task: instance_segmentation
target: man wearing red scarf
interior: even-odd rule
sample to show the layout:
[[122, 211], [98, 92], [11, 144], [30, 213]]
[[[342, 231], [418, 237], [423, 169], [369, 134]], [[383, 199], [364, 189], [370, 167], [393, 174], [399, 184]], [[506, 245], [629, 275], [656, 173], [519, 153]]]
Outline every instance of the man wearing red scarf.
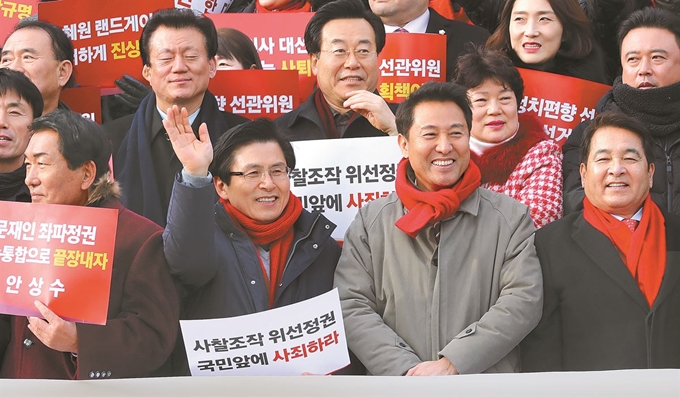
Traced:
[[654, 170], [652, 137], [641, 122], [619, 112], [604, 112], [585, 129], [582, 143], [580, 172], [585, 193], [584, 210], [570, 215], [536, 232], [536, 245], [543, 271], [545, 291], [543, 316], [538, 326], [522, 344], [522, 368], [526, 371], [568, 371], [658, 368], [680, 368], [680, 217], [663, 212], [650, 198]]
[[489, 372], [517, 372], [519, 368], [519, 343], [539, 322], [542, 302], [542, 277], [533, 242], [534, 227], [527, 207], [507, 196], [480, 188], [480, 170], [470, 161], [469, 130], [472, 116], [465, 89], [454, 83], [426, 83], [401, 104], [396, 117], [399, 144], [405, 157], [398, 166], [395, 193], [370, 203], [362, 208], [346, 233], [341, 257], [335, 273], [335, 284], [339, 289], [349, 347], [372, 375], [440, 375]]
[[[303, 209], [300, 200], [290, 192], [289, 172], [295, 165], [295, 155], [291, 144], [277, 132], [272, 122], [264, 119], [256, 120], [231, 129], [222, 135], [215, 145], [214, 154], [206, 124], [199, 126], [198, 140], [191, 128], [186, 110], [175, 107], [168, 109], [169, 119], [163, 121], [174, 151], [183, 166], [174, 183], [164, 235], [164, 250], [172, 274], [186, 290], [183, 301], [183, 319], [205, 319], [230, 317], [250, 314], [295, 303], [325, 293], [332, 288], [333, 275], [340, 253], [340, 245], [330, 236], [336, 226], [319, 213], [312, 214]], [[215, 190], [220, 199], [215, 205]]]

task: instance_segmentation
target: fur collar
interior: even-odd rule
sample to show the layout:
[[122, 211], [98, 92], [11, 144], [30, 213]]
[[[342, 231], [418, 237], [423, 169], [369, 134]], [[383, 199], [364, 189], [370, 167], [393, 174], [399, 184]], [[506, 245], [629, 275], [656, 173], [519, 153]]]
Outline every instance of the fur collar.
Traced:
[[90, 188], [88, 192], [88, 200], [86, 205], [91, 206], [97, 206], [104, 202], [114, 198], [119, 198], [120, 194], [120, 188], [118, 183], [110, 178], [110, 172], [108, 172], [100, 177]]
[[502, 185], [507, 181], [510, 175], [521, 161], [529, 150], [537, 143], [549, 139], [545, 133], [543, 126], [535, 116], [530, 116], [522, 115], [520, 118], [520, 128], [517, 134], [513, 139], [506, 143], [487, 150], [480, 156], [473, 152], [470, 152], [471, 160], [478, 165], [481, 171], [482, 177], [481, 183], [484, 184]]

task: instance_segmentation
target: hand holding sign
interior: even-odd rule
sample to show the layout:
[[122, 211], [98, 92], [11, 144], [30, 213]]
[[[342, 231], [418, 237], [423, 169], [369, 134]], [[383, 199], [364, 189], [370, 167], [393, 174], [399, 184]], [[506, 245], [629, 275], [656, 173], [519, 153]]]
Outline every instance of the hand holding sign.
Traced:
[[391, 136], [395, 136], [398, 134], [394, 115], [385, 101], [382, 97], [366, 90], [360, 90], [356, 91], [352, 91], [348, 93], [348, 98], [343, 104], [344, 107], [349, 108], [363, 116], [376, 128]]
[[48, 347], [56, 351], [78, 353], [78, 338], [76, 326], [74, 322], [65, 321], [39, 301], [35, 301], [35, 305], [45, 319], [44, 320], [36, 317], [28, 317], [29, 324], [28, 328], [40, 341]]
[[197, 138], [192, 129], [186, 108], [179, 109], [177, 105], [174, 105], [167, 110], [168, 119], [163, 120], [163, 124], [173, 148], [178, 158], [183, 165], [185, 171], [192, 175], [199, 176], [206, 176], [213, 157], [213, 150], [206, 123], [202, 123], [199, 128], [199, 137]]

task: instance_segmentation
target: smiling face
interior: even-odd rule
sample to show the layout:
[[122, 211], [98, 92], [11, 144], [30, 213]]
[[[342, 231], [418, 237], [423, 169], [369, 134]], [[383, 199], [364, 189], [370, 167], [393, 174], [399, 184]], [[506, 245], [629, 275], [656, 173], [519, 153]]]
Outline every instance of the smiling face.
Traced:
[[152, 35], [149, 41], [149, 55], [150, 65], [143, 66], [143, 76], [150, 84], [157, 98], [157, 104], [163, 111], [175, 104], [181, 107], [186, 107], [190, 114], [199, 108], [208, 85], [210, 78], [214, 77], [216, 69], [216, 60], [208, 57], [204, 36], [198, 29], [190, 28], [183, 28], [177, 29], [161, 26]]
[[[379, 74], [377, 55], [374, 54], [366, 59], [358, 60], [352, 51], [363, 50], [376, 51], [376, 43], [374, 31], [365, 19], [339, 19], [330, 21], [324, 25], [321, 34], [321, 53], [310, 55], [312, 72], [317, 76], [317, 84], [330, 106], [343, 113], [349, 111], [342, 106], [344, 102], [348, 97], [347, 93], [356, 90], [362, 90], [375, 91]], [[339, 59], [332, 54], [333, 50], [344, 50], [349, 51], [349, 56], [345, 59]]]
[[21, 72], [31, 80], [38, 88], [45, 102], [44, 114], [50, 113], [57, 108], [59, 96], [62, 88], [67, 84], [72, 72], [72, 66], [70, 61], [57, 61], [52, 46], [52, 41], [48, 33], [38, 28], [24, 28], [16, 31], [9, 36], [2, 50], [2, 57], [0, 63], [0, 67], [4, 67]]
[[665, 29], [655, 28], [637, 28], [632, 30], [626, 35], [621, 44], [622, 83], [640, 89], [657, 88], [666, 86], [680, 82], [680, 48], [672, 32]]
[[[273, 180], [267, 172], [264, 179], [251, 182], [238, 175], [231, 176], [229, 186], [217, 177], [215, 185], [218, 195], [229, 202], [243, 214], [254, 220], [267, 223], [272, 222], [279, 218], [289, 201], [290, 179]], [[277, 142], [256, 142], [237, 149], [230, 172], [242, 172], [247, 173], [254, 170], [267, 171], [274, 167], [287, 166], [283, 151]]]
[[96, 168], [93, 161], [84, 164], [73, 170], [69, 169], [67, 161], [60, 151], [61, 142], [58, 132], [51, 130], [35, 131], [25, 152], [27, 165], [25, 182], [31, 192], [31, 199], [33, 203], [42, 203], [72, 205], [85, 205], [88, 197], [88, 190], [94, 181]]
[[415, 175], [418, 187], [426, 191], [436, 191], [443, 188], [449, 188], [457, 182], [468, 167], [470, 158], [468, 128], [463, 111], [454, 102], [422, 102], [415, 107], [413, 113], [413, 123], [409, 131], [407, 138], [400, 134], [398, 140], [403, 156], [408, 158]]
[[649, 164], [644, 155], [644, 151], [641, 139], [635, 134], [627, 130], [615, 127], [603, 127], [596, 131], [592, 137], [587, 160], [587, 164], [580, 164], [580, 172], [586, 196], [594, 206], [608, 213], [628, 218], [634, 215], [643, 204], [652, 186], [654, 164]]
[[472, 122], [471, 135], [475, 138], [483, 142], [490, 143], [498, 143], [504, 141], [514, 135], [519, 127], [517, 101], [514, 92], [506, 86], [492, 80], [485, 80], [482, 84], [467, 91], [472, 105]]
[[563, 27], [547, 0], [517, 0], [513, 6], [509, 29], [511, 46], [522, 62], [529, 64], [542, 64], [554, 58], [561, 45]]
[[28, 128], [33, 119], [33, 111], [29, 103], [14, 92], [8, 90], [0, 98], [0, 172], [4, 173], [13, 171], [22, 166], [25, 151], [30, 138], [30, 132]]

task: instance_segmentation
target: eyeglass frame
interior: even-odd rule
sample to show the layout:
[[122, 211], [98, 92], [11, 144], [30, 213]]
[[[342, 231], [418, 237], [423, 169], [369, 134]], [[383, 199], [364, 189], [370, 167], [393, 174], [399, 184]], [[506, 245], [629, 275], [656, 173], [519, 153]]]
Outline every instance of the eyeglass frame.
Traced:
[[[321, 52], [323, 52], [331, 54], [332, 58], [338, 61], [342, 61], [344, 62], [348, 60], [351, 52], [355, 57], [358, 61], [365, 61], [370, 60], [374, 57], [377, 57], [377, 50], [357, 49], [346, 50], [341, 48], [338, 48], [333, 50], [326, 50], [320, 49], [318, 54], [317, 52], [317, 58]], [[357, 54], [357, 51], [367, 51], [365, 58], [362, 54], [361, 56]], [[343, 51], [345, 54], [344, 58], [339, 56], [340, 54], [336, 51]]]
[[[232, 176], [241, 176], [244, 181], [252, 183], [265, 181], [265, 175], [269, 175], [273, 181], [290, 179], [290, 175], [292, 171], [291, 167], [285, 166], [284, 168], [285, 172], [283, 177], [274, 177], [271, 173], [271, 169], [259, 171], [254, 169], [250, 171], [246, 172], [242, 171], [231, 171], [228, 173]], [[256, 172], [260, 173], [260, 178], [248, 179], [247, 175], [252, 173]], [[276, 168], [275, 166], [271, 168]]]

